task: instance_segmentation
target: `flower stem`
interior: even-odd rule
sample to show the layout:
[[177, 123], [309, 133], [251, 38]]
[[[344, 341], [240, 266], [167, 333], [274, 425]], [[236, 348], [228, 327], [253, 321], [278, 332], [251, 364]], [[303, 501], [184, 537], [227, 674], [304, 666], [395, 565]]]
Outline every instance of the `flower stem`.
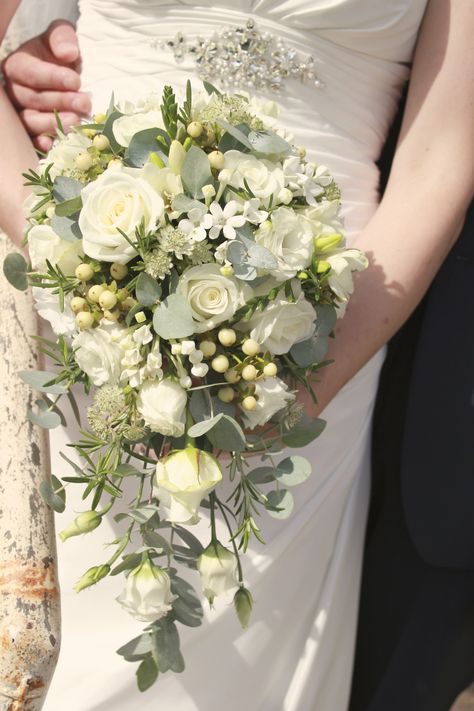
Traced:
[[231, 541], [237, 561], [239, 582], [242, 586], [244, 582], [243, 572], [239, 552], [235, 541], [233, 532], [228, 518], [225, 509], [220, 501], [213, 491], [212, 494], [221, 512], [229, 532]]

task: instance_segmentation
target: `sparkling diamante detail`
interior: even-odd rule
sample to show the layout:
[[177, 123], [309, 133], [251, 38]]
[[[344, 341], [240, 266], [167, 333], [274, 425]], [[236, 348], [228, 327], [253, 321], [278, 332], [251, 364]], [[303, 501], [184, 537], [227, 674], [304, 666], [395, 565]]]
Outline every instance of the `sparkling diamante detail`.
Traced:
[[187, 36], [179, 31], [173, 39], [165, 41], [154, 40], [154, 46], [172, 51], [178, 63], [190, 56], [195, 63], [197, 71], [201, 79], [211, 82], [226, 90], [236, 87], [253, 90], [280, 92], [286, 79], [296, 79], [322, 89], [324, 85], [315, 72], [315, 62], [312, 56], [304, 57], [294, 49], [287, 46], [281, 38], [271, 33], [259, 30], [252, 19], [248, 19], [245, 27], [225, 27], [217, 31], [209, 38]]

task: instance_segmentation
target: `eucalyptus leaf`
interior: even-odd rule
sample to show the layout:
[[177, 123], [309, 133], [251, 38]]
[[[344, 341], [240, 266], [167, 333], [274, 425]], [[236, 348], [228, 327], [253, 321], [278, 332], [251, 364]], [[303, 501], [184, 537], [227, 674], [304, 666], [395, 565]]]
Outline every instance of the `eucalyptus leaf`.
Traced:
[[288, 490], [283, 489], [279, 490], [273, 490], [267, 494], [267, 503], [266, 507], [268, 514], [274, 518], [281, 519], [287, 519], [291, 514], [294, 507], [294, 500], [292, 495]]
[[116, 110], [112, 110], [109, 114], [104, 125], [103, 134], [108, 138], [112, 151], [116, 153], [122, 150], [122, 146], [118, 143], [113, 132], [113, 125], [117, 119], [124, 115]]
[[173, 603], [173, 613], [177, 620], [183, 624], [190, 627], [197, 627], [202, 624], [203, 614], [203, 610], [201, 602], [194, 588], [186, 581], [176, 576], [171, 578], [171, 592], [177, 597]]
[[253, 151], [253, 147], [247, 137], [245, 130], [247, 128], [246, 124], [241, 124], [238, 126], [234, 126], [229, 123], [225, 120], [221, 118], [218, 118], [216, 123], [235, 139], [243, 146], [249, 150], [249, 151]]
[[260, 131], [251, 131], [248, 135], [248, 140], [252, 147], [253, 151], [257, 152], [261, 154], [282, 156], [290, 154], [293, 151], [291, 145], [285, 140], [273, 131], [265, 130]]
[[136, 298], [143, 306], [148, 307], [152, 306], [158, 302], [161, 297], [162, 289], [158, 281], [145, 272], [141, 272], [137, 279], [136, 288]]
[[57, 427], [61, 424], [61, 418], [58, 413], [47, 409], [38, 413], [34, 413], [30, 408], [27, 412], [27, 417], [29, 421], [36, 425], [45, 429], [53, 429]]
[[239, 124], [233, 128], [240, 132], [238, 135], [235, 131], [232, 135], [228, 130], [222, 135], [217, 148], [224, 153], [230, 150], [238, 150], [247, 154], [250, 150], [249, 147], [241, 141], [239, 137], [241, 133], [247, 136], [251, 130], [249, 126], [245, 124]]
[[113, 576], [117, 575], [122, 572], [135, 569], [141, 562], [142, 558], [141, 554], [134, 553], [126, 555], [123, 559], [122, 562], [113, 568], [110, 574]]
[[84, 186], [80, 181], [66, 176], [59, 176], [55, 178], [53, 185], [53, 196], [56, 202], [59, 203], [66, 202], [81, 196], [81, 193]]
[[157, 623], [155, 623], [152, 635], [152, 655], [158, 665], [159, 671], [163, 673], [171, 669], [171, 668], [176, 661], [180, 653], [179, 636], [176, 624], [165, 617]]
[[172, 555], [173, 550], [168, 541], [162, 536], [153, 530], [149, 530], [145, 529], [142, 534], [145, 542], [147, 545], [157, 549], [161, 549], [168, 555]]
[[185, 669], [185, 662], [181, 652], [179, 652], [176, 658], [171, 667], [171, 670], [175, 673], [182, 673]]
[[202, 420], [211, 418], [211, 400], [210, 398], [203, 389], [199, 389], [192, 392], [192, 394], [189, 403], [190, 411], [194, 421], [199, 422]]
[[175, 525], [174, 528], [175, 533], [186, 543], [195, 556], [199, 556], [204, 550], [203, 546], [199, 540], [187, 529], [178, 525]]
[[199, 201], [189, 197], [182, 193], [175, 196], [172, 201], [172, 208], [173, 210], [181, 213], [188, 212], [192, 209], [203, 209], [203, 204]]
[[329, 336], [334, 329], [337, 321], [337, 309], [333, 306], [328, 304], [316, 305], [317, 320], [316, 323], [316, 331], [318, 336]]
[[3, 263], [3, 272], [6, 279], [12, 286], [18, 290], [23, 291], [27, 290], [28, 286], [28, 279], [27, 274], [28, 266], [24, 257], [19, 253], [12, 253], [7, 255]]
[[56, 512], [61, 514], [65, 509], [65, 504], [66, 496], [63, 484], [61, 482], [57, 477], [51, 475], [51, 479], [42, 481], [39, 488], [42, 497], [46, 504]]
[[128, 661], [138, 661], [143, 659], [151, 653], [152, 645], [152, 641], [150, 633], [147, 632], [131, 640], [117, 650], [117, 654], [123, 657]]
[[65, 394], [68, 390], [66, 386], [61, 383], [47, 385], [50, 381], [54, 381], [57, 376], [55, 373], [44, 371], [38, 371], [33, 370], [29, 371], [19, 371], [18, 375], [22, 381], [34, 388], [35, 391], [53, 394]]
[[304, 482], [310, 477], [312, 469], [311, 464], [306, 458], [297, 455], [286, 458], [278, 463], [275, 475], [278, 481], [284, 486], [295, 486]]
[[287, 433], [283, 434], [282, 439], [283, 443], [288, 447], [297, 448], [305, 446], [318, 437], [323, 431], [326, 425], [325, 421], [319, 418], [312, 418], [304, 414], [300, 421]]
[[65, 216], [61, 217], [56, 213], [51, 219], [51, 226], [53, 230], [58, 236], [67, 241], [74, 242], [78, 239], [82, 239], [82, 234], [77, 221], [69, 217]]
[[328, 346], [328, 338], [325, 336], [320, 336], [315, 333], [311, 338], [291, 346], [290, 353], [296, 363], [301, 367], [306, 368], [314, 364], [322, 362], [327, 354]]
[[184, 338], [193, 334], [195, 329], [192, 312], [185, 298], [179, 294], [170, 294], [159, 306], [155, 312], [153, 320], [153, 326], [156, 333], [161, 337], [168, 340], [171, 339]]
[[202, 186], [213, 183], [213, 178], [207, 154], [201, 149], [193, 145], [187, 153], [181, 169], [181, 176], [183, 184], [187, 192], [194, 198], [203, 198]]
[[263, 466], [255, 469], [250, 472], [245, 477], [254, 484], [264, 484], [274, 482], [276, 477], [276, 471], [274, 467], [267, 466]]
[[68, 217], [80, 211], [82, 207], [82, 200], [80, 196], [65, 201], [57, 204], [55, 210], [56, 216], [61, 217]]
[[137, 686], [142, 693], [152, 686], [157, 680], [159, 672], [156, 664], [152, 656], [147, 656], [140, 664], [136, 672], [137, 682]]
[[220, 414], [208, 419], [203, 420], [191, 426], [188, 431], [189, 436], [193, 437], [198, 437], [202, 436], [208, 432], [219, 423], [223, 416], [222, 412]]
[[245, 436], [239, 424], [232, 418], [223, 413], [216, 425], [207, 433], [207, 437], [214, 447], [226, 451], [231, 451], [240, 452], [245, 450], [246, 444]]
[[140, 476], [146, 473], [142, 470], [140, 470], [135, 467], [131, 465], [126, 463], [121, 463], [123, 464], [118, 465], [114, 472], [114, 475], [121, 477], [136, 476]]
[[148, 162], [151, 153], [158, 153], [164, 163], [167, 163], [167, 156], [165, 152], [163, 143], [157, 139], [160, 129], [158, 128], [150, 128], [138, 132], [133, 136], [125, 154], [125, 158], [128, 164], [134, 167], [141, 168]]
[[132, 509], [128, 512], [128, 516], [134, 520], [141, 524], [148, 522], [157, 511], [157, 506], [144, 506]]

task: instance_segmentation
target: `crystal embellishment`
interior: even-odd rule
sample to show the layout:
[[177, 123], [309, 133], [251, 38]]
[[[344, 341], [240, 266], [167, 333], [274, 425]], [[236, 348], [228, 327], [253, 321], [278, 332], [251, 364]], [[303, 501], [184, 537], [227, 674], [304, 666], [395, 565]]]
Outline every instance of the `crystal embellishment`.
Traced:
[[280, 93], [286, 79], [296, 79], [319, 88], [325, 86], [315, 72], [315, 62], [312, 56], [304, 57], [294, 49], [287, 46], [281, 38], [269, 32], [259, 30], [251, 18], [244, 26], [222, 28], [208, 38], [187, 36], [179, 31], [173, 39], [162, 42], [154, 42], [155, 46], [172, 51], [177, 62], [182, 62], [185, 58], [192, 57], [200, 78], [218, 85], [225, 90], [235, 87]]

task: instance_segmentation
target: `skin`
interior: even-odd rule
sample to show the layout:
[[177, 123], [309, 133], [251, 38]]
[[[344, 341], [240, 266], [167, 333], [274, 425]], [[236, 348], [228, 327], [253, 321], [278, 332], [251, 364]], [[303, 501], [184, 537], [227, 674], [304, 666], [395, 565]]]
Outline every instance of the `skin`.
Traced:
[[[474, 3], [470, 0], [431, 0], [428, 4], [414, 56], [409, 94], [399, 141], [385, 194], [374, 216], [358, 237], [354, 245], [367, 253], [370, 261], [369, 269], [355, 276], [355, 292], [345, 316], [338, 324], [328, 357], [336, 362], [326, 369], [315, 384], [319, 403], [315, 407], [306, 392], [299, 393], [310, 414], [318, 415], [339, 390], [390, 338], [408, 317], [423, 296], [458, 235], [474, 190], [474, 123], [472, 119], [474, 99], [474, 57], [471, 40], [474, 30]], [[32, 147], [14, 110], [5, 94], [0, 94], [0, 119], [10, 134], [0, 153], [0, 170], [12, 177], [0, 194], [0, 225], [18, 240], [21, 233], [20, 205], [23, 196], [19, 172], [34, 164]], [[0, 9], [0, 33], [9, 11], [18, 2], [7, 0]]]

